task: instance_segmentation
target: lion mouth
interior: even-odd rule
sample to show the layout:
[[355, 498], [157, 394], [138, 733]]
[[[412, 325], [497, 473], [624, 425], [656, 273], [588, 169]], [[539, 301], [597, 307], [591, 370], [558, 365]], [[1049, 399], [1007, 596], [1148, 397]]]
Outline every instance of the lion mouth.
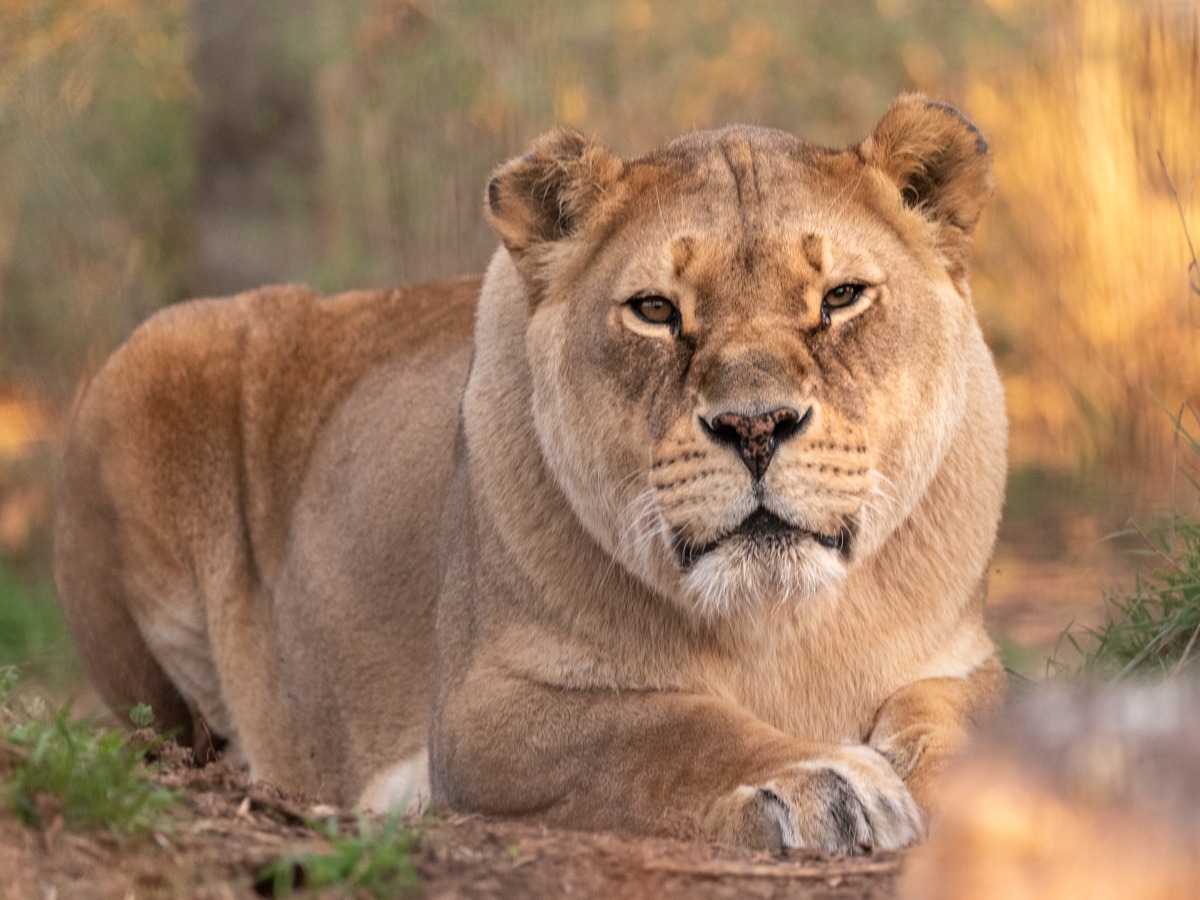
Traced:
[[735, 527], [711, 541], [701, 544], [689, 541], [681, 535], [676, 536], [675, 546], [683, 571], [688, 571], [703, 557], [732, 540], [740, 540], [756, 550], [787, 549], [809, 539], [826, 548], [837, 551], [844, 560], [850, 558], [854, 533], [854, 522], [847, 522], [836, 533], [830, 534], [797, 527], [764, 508], [759, 507]]

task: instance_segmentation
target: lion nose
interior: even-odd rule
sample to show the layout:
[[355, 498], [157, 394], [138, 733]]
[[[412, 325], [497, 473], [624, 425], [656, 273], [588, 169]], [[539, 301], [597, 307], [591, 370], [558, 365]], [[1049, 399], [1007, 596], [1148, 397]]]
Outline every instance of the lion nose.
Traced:
[[738, 451], [745, 465], [756, 480], [763, 478], [778, 446], [789, 439], [801, 433], [811, 421], [812, 407], [802, 414], [794, 408], [783, 406], [765, 413], [754, 415], [744, 415], [732, 412], [722, 413], [707, 421], [701, 416], [701, 423], [709, 435], [719, 443], [725, 444]]

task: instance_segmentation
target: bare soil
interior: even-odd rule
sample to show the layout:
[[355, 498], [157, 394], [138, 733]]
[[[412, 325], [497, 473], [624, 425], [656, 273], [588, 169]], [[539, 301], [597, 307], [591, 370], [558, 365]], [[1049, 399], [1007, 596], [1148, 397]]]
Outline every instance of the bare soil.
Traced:
[[[825, 900], [881, 900], [892, 897], [903, 855], [888, 852], [847, 859], [803, 850], [774, 855], [712, 846], [704, 842], [565, 831], [528, 823], [434, 814], [423, 819], [412, 855], [420, 882], [411, 895], [428, 898], [514, 898], [521, 897], [614, 898], [821, 898]], [[23, 826], [8, 809], [0, 813], [0, 897], [7, 899], [155, 897], [248, 898], [271, 895], [270, 885], [260, 876], [264, 866], [286, 854], [325, 849], [328, 845], [306, 822], [335, 815], [344, 830], [355, 826], [351, 814], [308, 806], [265, 785], [249, 784], [244, 774], [221, 761], [196, 769], [175, 752], [157, 779], [183, 795], [176, 822], [171, 829], [122, 840], [104, 832], [68, 832], [56, 821], [44, 830]], [[344, 896], [342, 891], [326, 891], [323, 896]]]

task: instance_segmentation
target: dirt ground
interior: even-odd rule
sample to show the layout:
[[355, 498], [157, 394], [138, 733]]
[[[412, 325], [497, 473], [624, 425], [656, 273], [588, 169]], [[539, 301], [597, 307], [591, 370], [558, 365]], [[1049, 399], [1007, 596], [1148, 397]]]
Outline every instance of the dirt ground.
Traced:
[[[412, 857], [420, 882], [411, 895], [427, 898], [701, 898], [820, 898], [824, 900], [881, 900], [892, 897], [903, 855], [885, 852], [856, 858], [837, 858], [811, 852], [789, 852], [779, 857], [680, 840], [635, 838], [554, 830], [532, 824], [436, 815], [423, 821]], [[7, 810], [0, 812], [0, 896], [7, 900], [53, 900], [73, 898], [189, 897], [219, 899], [271, 896], [271, 886], [258, 876], [265, 865], [285, 854], [322, 849], [326, 844], [305, 823], [314, 811], [268, 787], [248, 784], [244, 775], [221, 762], [195, 769], [178, 758], [168, 764], [158, 779], [184, 796], [174, 828], [121, 842], [106, 833], [70, 833], [52, 825], [43, 832], [24, 826]], [[338, 821], [347, 829], [355, 820], [343, 812]], [[338, 890], [322, 896], [343, 896]]]

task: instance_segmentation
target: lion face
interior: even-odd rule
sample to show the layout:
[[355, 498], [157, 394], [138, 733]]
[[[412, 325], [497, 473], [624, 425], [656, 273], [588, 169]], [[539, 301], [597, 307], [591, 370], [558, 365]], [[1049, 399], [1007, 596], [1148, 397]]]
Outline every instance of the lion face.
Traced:
[[[972, 210], [956, 209], [957, 223], [943, 224], [929, 196], [905, 203], [909, 185], [871, 157], [872, 143], [834, 154], [780, 132], [749, 127], [690, 135], [644, 158], [621, 164], [591, 144], [576, 144], [581, 167], [599, 173], [587, 198], [568, 192], [558, 197], [561, 233], [538, 242], [505, 234], [505, 183], [492, 182], [492, 215], [529, 287], [530, 312], [525, 339], [532, 380], [534, 422], [543, 456], [581, 522], [615, 560], [659, 593], [705, 618], [727, 617], [768, 602], [812, 602], [871, 556], [913, 509], [930, 482], [964, 413], [963, 364], [956, 350], [974, 324], [957, 247], [945, 239], [947, 227], [966, 239]], [[948, 119], [968, 138], [970, 157], [983, 155], [970, 125], [941, 107], [926, 107], [939, 122]], [[988, 186], [985, 168], [974, 196], [981, 203]], [[938, 184], [926, 165], [920, 176]]]

